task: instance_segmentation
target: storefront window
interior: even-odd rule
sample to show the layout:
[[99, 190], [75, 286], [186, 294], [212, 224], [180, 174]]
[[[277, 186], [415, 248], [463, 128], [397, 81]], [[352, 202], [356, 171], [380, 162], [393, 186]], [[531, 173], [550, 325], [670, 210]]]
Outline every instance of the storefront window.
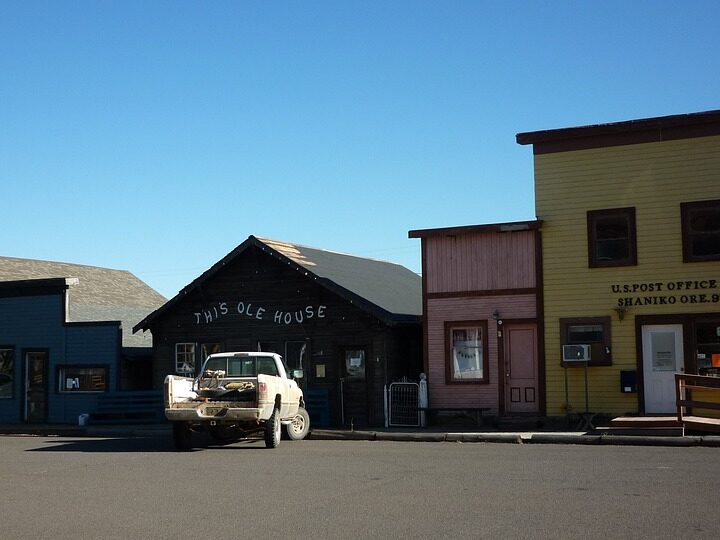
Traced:
[[64, 366], [59, 368], [59, 392], [64, 393], [97, 392], [107, 391], [107, 367]]
[[720, 200], [715, 200], [681, 204], [681, 211], [683, 246], [683, 257], [685, 262], [720, 260]]
[[635, 208], [627, 208], [591, 211], [587, 212], [588, 247], [589, 267], [625, 266], [637, 264], [635, 226]]
[[713, 376], [720, 377], [720, 320], [709, 322], [698, 322], [696, 325], [696, 349], [697, 371], [699, 375]]
[[0, 399], [12, 399], [14, 396], [14, 349], [10, 348], [0, 348]]
[[186, 375], [193, 375], [195, 372], [195, 357], [196, 347], [195, 343], [177, 343], [175, 347], [175, 355], [176, 373]]
[[610, 350], [611, 343], [610, 336], [610, 317], [597, 317], [595, 318], [560, 319], [561, 333], [561, 345], [590, 345], [591, 357], [588, 365], [611, 365], [612, 362]]
[[486, 382], [488, 378], [487, 335], [487, 324], [483, 321], [476, 323], [446, 323], [447, 357], [448, 382]]

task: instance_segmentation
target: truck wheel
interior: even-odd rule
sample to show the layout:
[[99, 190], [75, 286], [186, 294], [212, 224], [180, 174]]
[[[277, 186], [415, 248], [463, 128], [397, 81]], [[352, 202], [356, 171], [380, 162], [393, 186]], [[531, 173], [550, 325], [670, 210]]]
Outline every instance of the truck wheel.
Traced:
[[304, 408], [300, 407], [296, 415], [292, 419], [291, 423], [286, 426], [286, 431], [287, 435], [290, 440], [301, 440], [305, 438], [309, 432], [310, 428], [310, 421], [308, 413]]
[[265, 425], [265, 432], [264, 434], [265, 444], [267, 448], [275, 448], [279, 445], [281, 437], [281, 424], [279, 416], [279, 411], [276, 407]]
[[188, 425], [184, 422], [172, 422], [173, 434], [173, 440], [175, 449], [185, 451], [192, 449], [192, 434]]

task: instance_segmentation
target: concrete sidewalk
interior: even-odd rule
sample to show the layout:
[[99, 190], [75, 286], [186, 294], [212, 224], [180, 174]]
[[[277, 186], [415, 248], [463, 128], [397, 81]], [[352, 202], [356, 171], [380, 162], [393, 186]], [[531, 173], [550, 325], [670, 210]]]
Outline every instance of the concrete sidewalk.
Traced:
[[[591, 432], [569, 431], [513, 431], [471, 430], [453, 431], [440, 428], [414, 429], [399, 429], [355, 430], [313, 429], [307, 439], [314, 440], [394, 441], [417, 442], [496, 443], [529, 444], [619, 445], [663, 446], [682, 447], [699, 446], [720, 447], [720, 435], [675, 435], [638, 433], [634, 434], [618, 434], [599, 431]], [[94, 437], [103, 438], [152, 437], [171, 437], [170, 423], [157, 424], [105, 425], [42, 425], [10, 424], [0, 425], [0, 435], [21, 436]]]

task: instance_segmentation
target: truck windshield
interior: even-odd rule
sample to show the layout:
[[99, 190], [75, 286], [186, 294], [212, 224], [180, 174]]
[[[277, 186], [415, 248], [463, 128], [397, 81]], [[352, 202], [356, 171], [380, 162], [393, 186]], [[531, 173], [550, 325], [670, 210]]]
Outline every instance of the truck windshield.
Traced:
[[240, 357], [229, 356], [211, 358], [206, 362], [205, 371], [215, 371], [220, 370], [224, 371], [227, 377], [253, 377], [259, 374], [263, 374], [279, 376], [275, 361], [272, 357], [268, 357], [244, 356]]

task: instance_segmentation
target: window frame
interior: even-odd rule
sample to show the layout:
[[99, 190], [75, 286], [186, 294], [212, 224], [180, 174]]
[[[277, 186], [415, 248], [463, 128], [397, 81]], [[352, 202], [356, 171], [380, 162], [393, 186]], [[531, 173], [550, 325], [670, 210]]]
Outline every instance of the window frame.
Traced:
[[[445, 369], [445, 382], [450, 385], [461, 384], [487, 384], [490, 382], [489, 377], [489, 347], [488, 320], [463, 320], [461, 321], [445, 321], [444, 326]], [[455, 329], [467, 329], [469, 328], [479, 328], [481, 331], [481, 338], [482, 364], [483, 374], [482, 378], [472, 379], [456, 379], [453, 375], [453, 355], [452, 332]]]
[[[694, 255], [692, 252], [692, 238], [698, 233], [693, 233], [690, 228], [692, 213], [695, 210], [711, 208], [716, 208], [720, 213], [720, 199], [710, 200], [680, 203], [681, 217], [682, 243], [683, 257], [683, 263], [696, 262], [715, 261], [720, 260], [720, 253], [712, 255]], [[720, 232], [716, 234], [720, 235]]]
[[[576, 365], [576, 363], [563, 361], [562, 351], [563, 345], [578, 344], [588, 344], [592, 347], [593, 343], [600, 343], [603, 350], [603, 358], [599, 359], [595, 359], [596, 354], [591, 354], [591, 358], [587, 365], [590, 367], [595, 366], [612, 366], [611, 331], [611, 317], [607, 316], [602, 317], [587, 317], [565, 318], [559, 319], [560, 325], [560, 362], [562, 367], [571, 367]], [[569, 328], [573, 326], [579, 326], [582, 325], [602, 325], [603, 329], [603, 341], [577, 343], [568, 341]]]
[[[348, 381], [366, 381], [368, 358], [367, 347], [348, 347], [343, 349], [343, 358], [345, 378]], [[361, 362], [359, 366], [352, 366], [352, 359], [359, 358]], [[356, 355], [359, 353], [359, 357]]]
[[[635, 207], [626, 207], [622, 208], [593, 210], [587, 210], [587, 234], [588, 256], [588, 267], [593, 268], [632, 266], [637, 265], [637, 246], [636, 223], [636, 214]], [[597, 222], [602, 219], [611, 217], [625, 217], [628, 225], [628, 257], [621, 259], [609, 261], [598, 260], [597, 255]]]
[[[194, 376], [198, 368], [197, 363], [198, 347], [197, 343], [193, 342], [176, 342], [174, 349], [174, 368], [175, 374], [187, 376], [190, 375]], [[193, 363], [193, 367], [192, 371], [182, 370], [184, 369], [178, 369], [179, 366], [178, 361], [178, 347], [182, 345], [183, 346], [192, 345]], [[187, 351], [184, 352], [187, 354]]]
[[[98, 394], [108, 392], [110, 388], [110, 383], [109, 379], [110, 373], [110, 366], [106, 364], [61, 364], [56, 366], [57, 392], [60, 394], [72, 395], [77, 394]], [[104, 384], [102, 389], [93, 390], [93, 389], [86, 390], [80, 389], [67, 389], [66, 382], [67, 376], [65, 371], [70, 369], [87, 370], [103, 370]]]
[[6, 373], [10, 378], [8, 382], [10, 390], [10, 395], [6, 396], [0, 395], [0, 399], [11, 399], [9, 400], [15, 399], [16, 375], [16, 360], [15, 347], [6, 345], [0, 345], [0, 351], [10, 351], [11, 355], [9, 364], [9, 371], [5, 372], [0, 371], [0, 374]]

